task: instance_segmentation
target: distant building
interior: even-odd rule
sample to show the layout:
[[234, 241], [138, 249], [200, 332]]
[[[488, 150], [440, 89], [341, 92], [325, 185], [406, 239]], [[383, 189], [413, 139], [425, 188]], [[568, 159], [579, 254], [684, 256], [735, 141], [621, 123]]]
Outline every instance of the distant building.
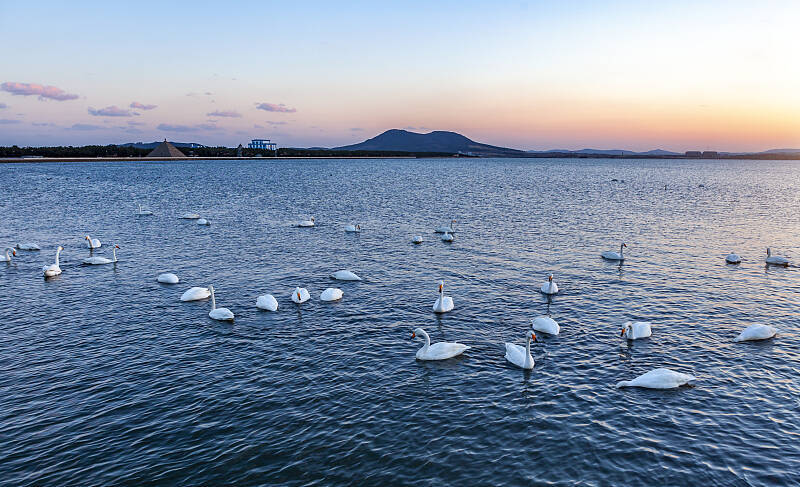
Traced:
[[183, 153], [172, 144], [165, 140], [149, 153], [146, 157], [187, 157]]
[[248, 148], [253, 149], [263, 149], [275, 151], [277, 150], [277, 144], [270, 141], [270, 139], [252, 139], [252, 141], [248, 144]]
[[703, 151], [702, 153], [702, 157], [705, 158], [718, 158], [719, 155], [717, 151]]
[[685, 154], [686, 157], [695, 158], [700, 158], [703, 156], [702, 155], [701, 151], [686, 151]]

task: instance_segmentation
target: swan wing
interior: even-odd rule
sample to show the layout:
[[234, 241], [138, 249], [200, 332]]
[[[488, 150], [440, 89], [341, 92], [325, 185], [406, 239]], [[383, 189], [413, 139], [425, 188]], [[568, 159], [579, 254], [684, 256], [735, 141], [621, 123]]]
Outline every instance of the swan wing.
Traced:
[[506, 351], [505, 357], [507, 361], [519, 367], [523, 367], [525, 354], [525, 348], [515, 344], [509, 343], [505, 343]]
[[429, 345], [427, 353], [424, 354], [426, 360], [442, 360], [454, 357], [460, 354], [471, 347], [458, 343], [442, 342]]

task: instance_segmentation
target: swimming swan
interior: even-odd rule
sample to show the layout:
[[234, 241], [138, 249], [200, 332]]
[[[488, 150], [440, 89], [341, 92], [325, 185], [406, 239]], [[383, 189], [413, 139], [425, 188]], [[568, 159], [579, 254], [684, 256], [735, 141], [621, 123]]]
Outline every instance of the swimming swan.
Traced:
[[526, 332], [526, 346], [524, 347], [514, 344], [506, 342], [505, 344], [506, 350], [505, 359], [520, 368], [529, 370], [534, 368], [534, 360], [530, 352], [531, 340], [536, 341], [536, 334], [532, 332]]
[[205, 226], [209, 226], [210, 224], [210, 223], [207, 219], [203, 218], [201, 218], [197, 220], [196, 224], [198, 225]]
[[149, 210], [145, 209], [143, 209], [141, 204], [137, 204], [138, 208], [137, 216], [148, 216], [153, 215], [153, 212]]
[[[16, 250], [12, 248], [8, 247], [4, 250], [4, 255], [0, 255], [0, 262], [11, 262], [12, 258], [11, 260], [12, 255], [16, 257]], [[9, 253], [10, 251], [11, 255]]]
[[741, 263], [741, 257], [737, 254], [732, 252], [725, 257], [726, 263], [733, 264], [737, 264]]
[[767, 247], [767, 257], [765, 262], [770, 265], [775, 265], [788, 267], [789, 261], [787, 258], [778, 256], [771, 256], [771, 249]]
[[55, 263], [49, 266], [43, 266], [43, 273], [45, 277], [50, 277], [60, 275], [62, 272], [59, 265], [59, 261], [60, 253], [63, 250], [63, 246], [58, 246], [55, 258]]
[[454, 241], [454, 237], [453, 234], [449, 233], [444, 233], [441, 238], [442, 241], [447, 242], [452, 242]]
[[335, 272], [331, 274], [331, 278], [336, 280], [353, 281], [360, 281], [362, 280], [359, 276], [352, 272], [347, 270], [341, 270]]
[[208, 288], [198, 287], [192, 287], [183, 293], [180, 300], [185, 302], [205, 299], [211, 296], [211, 294]]
[[305, 288], [296, 287], [292, 294], [291, 298], [294, 303], [299, 304], [306, 302], [310, 299], [310, 295], [307, 289]]
[[267, 295], [262, 295], [257, 298], [256, 306], [260, 309], [275, 312], [278, 308], [278, 303], [274, 296], [270, 294], [265, 294]]
[[88, 248], [92, 249], [96, 249], [101, 247], [101, 242], [97, 239], [93, 239], [88, 235], [86, 235], [85, 238], [86, 239]]
[[[157, 276], [157, 282], [165, 284], [176, 284], [180, 282], [178, 276], [172, 273], [162, 273]], [[191, 288], [194, 289], [204, 289], [202, 288]]]
[[621, 336], [629, 340], [631, 340], [649, 337], [652, 335], [651, 327], [651, 323], [647, 322], [626, 322], [621, 329]]
[[436, 229], [434, 233], [454, 233], [454, 225], [452, 224], [457, 223], [455, 219], [452, 219], [449, 225], [450, 226], [442, 226]]
[[556, 321], [548, 316], [541, 316], [536, 318], [532, 322], [532, 328], [537, 331], [545, 332], [551, 335], [558, 335], [560, 331], [560, 328]]
[[360, 224], [353, 225], [351, 224], [352, 225], [347, 225], [345, 228], [345, 232], [353, 233], [357, 233], [361, 232], [361, 229]]
[[40, 248], [37, 244], [33, 243], [17, 243], [16, 248], [20, 250], [33, 251], [38, 251], [41, 249]]
[[624, 261], [623, 248], [627, 247], [626, 243], [621, 243], [620, 247], [619, 252], [606, 251], [601, 254], [602, 258], [609, 260], [616, 261]]
[[423, 237], [421, 236], [416, 236], [412, 238], [412, 243], [417, 244], [421, 244], [423, 241]]
[[413, 332], [411, 338], [416, 338], [418, 334], [425, 342], [424, 346], [417, 351], [416, 355], [416, 359], [425, 361], [444, 360], [457, 356], [470, 348], [470, 347], [459, 343], [441, 342], [431, 345], [429, 335], [421, 328], [416, 328]]
[[770, 325], [758, 324], [751, 324], [734, 339], [735, 342], [765, 340], [774, 337], [778, 330]]
[[342, 299], [343, 293], [341, 289], [335, 288], [328, 288], [322, 292], [320, 296], [320, 300], [328, 302], [335, 301]]
[[83, 260], [83, 264], [90, 265], [97, 265], [108, 264], [117, 262], [116, 251], [119, 248], [117, 244], [112, 247], [113, 260], [108, 259], [103, 257], [96, 256], [88, 258]]
[[208, 285], [208, 289], [211, 295], [212, 309], [209, 313], [209, 317], [215, 320], [224, 321], [233, 321], [235, 315], [227, 308], [216, 308], [214, 289], [212, 285]]
[[677, 372], [664, 368], [657, 368], [639, 376], [631, 381], [621, 381], [616, 384], [617, 388], [626, 387], [638, 387], [656, 389], [667, 389], [676, 388], [696, 379], [694, 376]]
[[195, 220], [200, 218], [200, 215], [196, 213], [186, 213], [179, 217], [179, 219], [184, 219]]
[[433, 311], [437, 313], [443, 313], [451, 311], [454, 307], [454, 303], [452, 297], [444, 296], [443, 293], [443, 281], [440, 281], [438, 288], [438, 296], [433, 306]]
[[543, 294], [552, 295], [559, 293], [558, 287], [553, 280], [553, 276], [551, 273], [548, 278], [548, 282], [544, 283], [541, 287], [541, 291]]
[[308, 220], [305, 220], [301, 221], [296, 225], [299, 227], [314, 227], [315, 225], [315, 219], [316, 218], [312, 217]]

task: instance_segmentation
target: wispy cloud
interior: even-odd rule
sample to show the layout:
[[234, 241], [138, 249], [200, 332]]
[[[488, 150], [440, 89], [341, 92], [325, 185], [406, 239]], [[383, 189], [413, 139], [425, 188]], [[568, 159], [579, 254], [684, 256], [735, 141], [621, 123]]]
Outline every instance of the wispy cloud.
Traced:
[[139, 126], [146, 125], [144, 122], [130, 121], [128, 121], [127, 124], [131, 126]]
[[72, 125], [70, 128], [72, 130], [89, 131], [103, 129], [103, 127], [101, 126], [89, 124], [77, 123]]
[[283, 121], [268, 121], [265, 123], [267, 123], [273, 126], [280, 125], [285, 125], [289, 122]]
[[151, 110], [157, 108], [157, 105], [147, 104], [143, 104], [139, 102], [134, 101], [128, 106], [133, 109], [146, 110], [144, 111]]
[[88, 108], [88, 113], [93, 116], [120, 117], [128, 117], [132, 116], [131, 112], [128, 110], [120, 108], [114, 105], [99, 109], [95, 109], [91, 107]]
[[265, 128], [263, 126], [258, 124], [254, 124], [253, 127], [253, 128], [257, 129], [261, 129]]
[[20, 120], [12, 119], [0, 119], [0, 124], [16, 124], [20, 123]]
[[4, 103], [0, 103], [0, 109], [5, 109], [9, 107]]
[[218, 110], [213, 112], [207, 113], [207, 116], [212, 117], [220, 117], [241, 118], [242, 115], [235, 111], [231, 110], [223, 111]]
[[283, 104], [277, 104], [269, 103], [263, 102], [265, 103], [257, 103], [255, 108], [262, 110], [270, 112], [291, 113], [295, 113], [297, 110], [294, 108], [290, 108]]
[[39, 127], [54, 127], [57, 125], [56, 124], [49, 122], [32, 122], [31, 125]]
[[364, 129], [359, 127], [355, 127], [348, 129], [352, 132], [359, 132], [364, 131]]
[[213, 93], [208, 91], [203, 93], [191, 92], [186, 94], [186, 96], [192, 97], [204, 95], [207, 96], [213, 96]]
[[212, 131], [221, 130], [220, 128], [213, 124], [206, 123], [193, 125], [169, 124], [162, 123], [157, 126], [157, 129], [161, 131], [176, 132], [195, 132], [203, 130]]
[[5, 82], [0, 85], [0, 89], [19, 96], [31, 96], [38, 95], [38, 100], [53, 99], [51, 100], [62, 101], [78, 99], [80, 95], [68, 93], [61, 89], [54, 86], [49, 86], [33, 83]]

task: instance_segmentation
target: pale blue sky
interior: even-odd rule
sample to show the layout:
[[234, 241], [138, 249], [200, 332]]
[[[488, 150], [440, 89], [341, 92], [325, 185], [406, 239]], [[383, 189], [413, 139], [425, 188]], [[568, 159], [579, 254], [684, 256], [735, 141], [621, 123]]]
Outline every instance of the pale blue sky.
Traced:
[[[390, 128], [453, 130], [483, 142], [526, 149], [601, 147], [748, 150], [800, 145], [800, 69], [795, 59], [800, 40], [796, 27], [800, 5], [795, 2], [539, 2], [292, 2], [232, 2], [207, 6], [193, 2], [34, 2], [0, 1], [0, 83], [8, 83], [0, 97], [0, 144], [107, 143], [161, 139], [235, 145], [255, 137], [273, 138], [283, 146], [334, 146], [358, 141]], [[53, 86], [78, 98], [61, 101], [38, 97], [38, 86]], [[286, 113], [257, 109], [259, 103], [285, 105]], [[150, 110], [131, 109], [132, 102], [158, 106]]]

